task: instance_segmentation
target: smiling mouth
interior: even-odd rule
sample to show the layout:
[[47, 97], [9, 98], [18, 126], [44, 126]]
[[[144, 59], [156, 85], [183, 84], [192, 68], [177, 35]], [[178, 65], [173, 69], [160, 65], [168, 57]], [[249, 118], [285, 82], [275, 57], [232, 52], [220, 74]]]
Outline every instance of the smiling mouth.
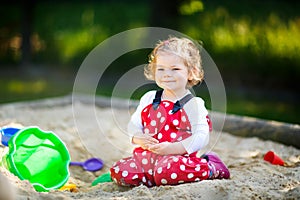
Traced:
[[171, 83], [176, 81], [161, 81], [164, 83]]

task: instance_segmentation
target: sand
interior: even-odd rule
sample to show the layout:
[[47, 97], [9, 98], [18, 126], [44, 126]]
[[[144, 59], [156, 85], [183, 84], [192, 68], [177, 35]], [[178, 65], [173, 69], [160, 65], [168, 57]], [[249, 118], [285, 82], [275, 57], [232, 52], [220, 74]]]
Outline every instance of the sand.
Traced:
[[[44, 130], [52, 131], [63, 140], [69, 151], [72, 161], [84, 161], [89, 158], [94, 157], [101, 158], [105, 164], [104, 168], [96, 172], [88, 172], [77, 166], [70, 166], [70, 177], [68, 182], [76, 185], [77, 189], [73, 191], [64, 191], [36, 192], [28, 181], [22, 181], [4, 168], [0, 166], [0, 200], [18, 199], [43, 200], [51, 200], [84, 199], [88, 200], [99, 199], [128, 199], [132, 200], [139, 199], [300, 199], [300, 150], [294, 147], [260, 139], [255, 137], [249, 138], [238, 137], [225, 132], [220, 133], [215, 131], [211, 133], [211, 147], [223, 160], [228, 166], [232, 177], [228, 180], [209, 180], [193, 183], [189, 183], [173, 186], [164, 186], [148, 188], [144, 186], [131, 188], [118, 186], [112, 182], [99, 184], [95, 186], [91, 186], [92, 181], [100, 175], [107, 172], [112, 163], [123, 157], [129, 156], [132, 148], [124, 131], [128, 121], [131, 110], [125, 109], [112, 109], [108, 107], [96, 107], [88, 103], [76, 102], [75, 104], [77, 114], [74, 114], [72, 109], [74, 105], [67, 103], [59, 104], [51, 103], [51, 99], [36, 107], [34, 103], [26, 104], [8, 104], [0, 106], [0, 127], [9, 125], [20, 126], [37, 126]], [[273, 165], [263, 160], [264, 154], [271, 149], [286, 162], [286, 166]], [[0, 157], [8, 150], [0, 145]], [[96, 115], [98, 125], [94, 123], [96, 121], [90, 117]]]

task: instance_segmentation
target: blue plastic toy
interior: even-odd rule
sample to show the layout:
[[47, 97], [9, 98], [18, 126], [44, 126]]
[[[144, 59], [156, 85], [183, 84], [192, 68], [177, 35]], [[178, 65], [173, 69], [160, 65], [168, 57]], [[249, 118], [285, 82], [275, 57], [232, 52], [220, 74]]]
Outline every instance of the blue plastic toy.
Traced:
[[9, 127], [2, 127], [4, 128], [0, 129], [0, 132], [2, 136], [1, 139], [1, 143], [6, 146], [8, 146], [8, 142], [13, 135], [17, 133], [20, 129], [19, 128]]

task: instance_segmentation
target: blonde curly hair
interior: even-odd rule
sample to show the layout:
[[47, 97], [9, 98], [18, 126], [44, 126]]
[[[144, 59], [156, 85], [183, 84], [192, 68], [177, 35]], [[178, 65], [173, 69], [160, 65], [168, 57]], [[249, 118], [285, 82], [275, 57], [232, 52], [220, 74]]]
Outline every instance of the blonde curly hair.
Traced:
[[198, 84], [202, 82], [204, 77], [204, 72], [202, 66], [202, 62], [199, 49], [192, 41], [186, 38], [170, 37], [168, 39], [163, 41], [159, 41], [159, 42], [156, 46], [151, 53], [149, 57], [149, 62], [144, 69], [144, 73], [147, 79], [151, 80], [155, 80], [156, 58], [159, 52], [166, 52], [174, 54], [182, 58], [184, 62], [188, 69], [188, 72], [192, 74], [192, 79], [188, 81], [187, 87], [191, 87]]

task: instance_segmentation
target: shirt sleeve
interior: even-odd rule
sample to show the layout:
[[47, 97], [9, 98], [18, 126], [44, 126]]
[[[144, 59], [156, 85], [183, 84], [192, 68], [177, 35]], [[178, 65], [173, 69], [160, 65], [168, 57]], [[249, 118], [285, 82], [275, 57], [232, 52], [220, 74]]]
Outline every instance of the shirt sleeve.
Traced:
[[208, 115], [208, 111], [205, 107], [204, 102], [201, 98], [197, 97], [193, 98], [189, 102], [184, 105], [184, 109], [187, 114], [188, 117], [191, 125], [191, 129], [192, 135], [181, 142], [188, 154], [198, 151], [207, 145], [209, 141], [209, 126], [207, 122], [206, 116]]
[[130, 141], [132, 141], [132, 137], [133, 137], [135, 133], [139, 133], [143, 131], [142, 119], [141, 118], [141, 113], [144, 108], [150, 104], [151, 104], [155, 96], [156, 92], [157, 91], [149, 91], [141, 97], [138, 107], [132, 115], [127, 127], [127, 130], [130, 137]]

